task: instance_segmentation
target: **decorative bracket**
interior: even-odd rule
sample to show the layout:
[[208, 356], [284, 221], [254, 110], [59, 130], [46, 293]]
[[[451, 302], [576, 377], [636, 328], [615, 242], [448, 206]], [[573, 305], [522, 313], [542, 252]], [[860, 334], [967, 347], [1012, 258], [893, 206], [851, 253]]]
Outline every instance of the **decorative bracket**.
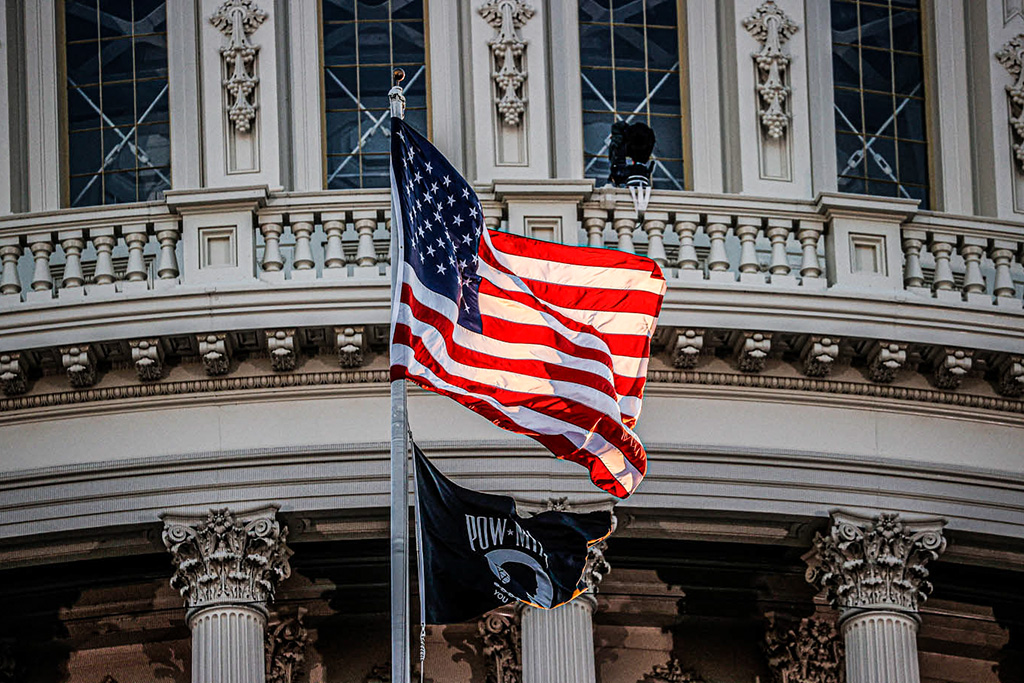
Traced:
[[76, 346], [60, 348], [62, 364], [66, 372], [72, 387], [80, 389], [93, 386], [97, 380], [96, 356], [89, 344], [83, 344]]
[[164, 352], [158, 337], [149, 339], [131, 340], [129, 344], [131, 351], [132, 360], [135, 365], [139, 381], [155, 381], [161, 378], [164, 367]]
[[220, 50], [225, 69], [224, 87], [227, 94], [227, 113], [237, 132], [244, 133], [250, 131], [258, 106], [256, 95], [256, 86], [259, 80], [256, 74], [255, 59], [260, 47], [251, 43], [250, 37], [267, 18], [267, 13], [259, 8], [253, 0], [225, 0], [216, 13], [210, 17], [210, 22], [228, 38], [228, 44]]
[[519, 31], [536, 12], [532, 7], [521, 0], [488, 0], [478, 11], [485, 21], [495, 29], [495, 36], [488, 43], [492, 53], [492, 76], [500, 94], [496, 99], [497, 108], [507, 126], [518, 126], [526, 106], [526, 96], [522, 89], [527, 76], [525, 65], [525, 52], [527, 44], [519, 35]]
[[701, 329], [688, 328], [679, 330], [673, 357], [673, 363], [676, 368], [687, 369], [692, 369], [697, 366], [699, 357], [704, 346], [704, 338], [705, 330]]
[[791, 61], [790, 55], [782, 51], [782, 47], [799, 28], [776, 4], [774, 0], [766, 0], [749, 16], [743, 20], [743, 26], [761, 45], [761, 50], [752, 56], [758, 69], [758, 79], [757, 90], [765, 107], [760, 110], [761, 123], [769, 137], [777, 139], [783, 136], [788, 125], [790, 117], [786, 110], [786, 100], [791, 90], [786, 84], [785, 72]]
[[1009, 72], [1017, 80], [1011, 85], [1007, 85], [1006, 88], [1010, 102], [1009, 113], [1009, 123], [1015, 136], [1013, 147], [1016, 159], [1020, 170], [1024, 171], [1024, 67], [1024, 34], [1020, 34], [1009, 41], [996, 53], [995, 57]]

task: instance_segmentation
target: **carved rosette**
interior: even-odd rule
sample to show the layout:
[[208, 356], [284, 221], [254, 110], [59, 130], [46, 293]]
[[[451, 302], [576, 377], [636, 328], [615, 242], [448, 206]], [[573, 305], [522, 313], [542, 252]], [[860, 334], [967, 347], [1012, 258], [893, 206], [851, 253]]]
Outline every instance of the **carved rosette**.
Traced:
[[305, 610], [300, 608], [297, 614], [271, 622], [266, 633], [265, 649], [266, 655], [266, 683], [293, 683], [298, 677], [305, 659], [305, 651], [308, 638], [308, 633], [303, 623]]
[[777, 139], [782, 137], [788, 125], [790, 117], [785, 104], [791, 90], [786, 84], [786, 74], [791, 58], [781, 47], [797, 32], [798, 26], [776, 4], [774, 0], [766, 0], [749, 16], [743, 20], [743, 27], [761, 44], [761, 49], [752, 56], [758, 69], [758, 79], [757, 90], [764, 106], [760, 111], [761, 123], [769, 137]]
[[684, 669], [681, 663], [678, 659], [673, 658], [668, 664], [662, 665], [655, 665], [650, 673], [645, 674], [637, 683], [705, 683], [704, 679], [691, 669]]
[[498, 110], [507, 126], [518, 126], [525, 111], [526, 97], [523, 88], [527, 75], [525, 64], [526, 41], [521, 38], [519, 31], [536, 12], [533, 8], [521, 0], [488, 0], [478, 11], [485, 21], [495, 29], [495, 35], [488, 43], [492, 53], [492, 76], [497, 88], [496, 102]]
[[765, 635], [765, 652], [775, 683], [845, 683], [844, 659], [844, 645], [835, 624], [829, 620], [813, 618], [805, 618], [795, 625], [783, 623], [770, 615]]
[[522, 659], [520, 629], [518, 614], [510, 614], [496, 610], [485, 615], [477, 621], [478, 630], [483, 642], [483, 653], [485, 660], [485, 683], [520, 683], [522, 679]]
[[832, 514], [832, 524], [828, 535], [817, 534], [814, 541], [816, 558], [811, 561], [807, 574], [808, 581], [826, 590], [826, 595], [835, 607], [843, 611], [870, 609], [916, 612], [932, 590], [932, 585], [927, 579], [929, 572], [925, 565], [945, 551], [946, 541], [942, 533], [945, 521], [906, 522], [895, 513], [884, 513], [872, 519], [844, 512], [837, 512]]
[[181, 593], [190, 611], [209, 606], [243, 604], [265, 612], [266, 604], [273, 599], [276, 584], [290, 575], [289, 559], [292, 553], [286, 544], [287, 530], [275, 518], [277, 508], [268, 508], [237, 517], [227, 509], [211, 510], [204, 520], [167, 515], [162, 537], [176, 568], [170, 584]]
[[227, 97], [227, 113], [237, 132], [244, 133], [250, 131], [258, 106], [256, 88], [259, 79], [256, 74], [255, 59], [260, 47], [250, 42], [250, 37], [267, 18], [267, 13], [259, 8], [253, 0], [226, 0], [209, 21], [228, 38], [228, 43], [220, 49], [224, 67], [225, 77], [223, 83]]

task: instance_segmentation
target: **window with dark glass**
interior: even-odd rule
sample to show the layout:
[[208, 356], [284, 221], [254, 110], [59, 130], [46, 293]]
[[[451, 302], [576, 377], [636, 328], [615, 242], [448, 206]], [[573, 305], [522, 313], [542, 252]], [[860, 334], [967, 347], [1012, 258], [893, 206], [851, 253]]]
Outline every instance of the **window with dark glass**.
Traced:
[[609, 172], [608, 148], [612, 124], [617, 121], [646, 123], [654, 130], [656, 137], [652, 182], [655, 187], [683, 190], [683, 119], [680, 94], [680, 43], [677, 0], [580, 0], [579, 9], [585, 176], [596, 179], [599, 186], [607, 180]]
[[165, 0], [64, 0], [69, 189], [70, 206], [110, 204], [151, 200], [170, 187], [170, 138]]
[[326, 184], [329, 189], [389, 186], [388, 157], [391, 145], [387, 135], [390, 128], [388, 93], [393, 69], [400, 66], [405, 72], [406, 121], [426, 135], [427, 111], [423, 0], [323, 0], [323, 50], [326, 134]]
[[922, 43], [922, 13], [920, 0], [831, 0], [834, 86], [834, 104], [839, 191], [846, 192], [919, 199], [923, 208], [928, 206], [929, 184]]

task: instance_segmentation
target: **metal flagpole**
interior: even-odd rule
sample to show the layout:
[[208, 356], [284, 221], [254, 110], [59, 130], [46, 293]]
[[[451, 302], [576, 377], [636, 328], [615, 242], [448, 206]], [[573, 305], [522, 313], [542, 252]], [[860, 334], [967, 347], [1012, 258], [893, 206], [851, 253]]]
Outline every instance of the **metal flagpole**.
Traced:
[[[391, 681], [395, 683], [410, 683], [409, 645], [410, 641], [409, 623], [408, 486], [408, 437], [405, 380], [393, 380], [391, 384], [390, 512], [391, 566]], [[391, 212], [391, 245], [392, 339], [394, 334], [394, 313], [396, 309], [398, 274], [403, 262], [404, 244], [398, 237], [403, 221], [394, 183], [394, 173], [392, 169]], [[391, 116], [404, 119], [405, 99], [400, 83], [405, 75], [402, 69], [394, 69], [394, 85], [389, 92]]]

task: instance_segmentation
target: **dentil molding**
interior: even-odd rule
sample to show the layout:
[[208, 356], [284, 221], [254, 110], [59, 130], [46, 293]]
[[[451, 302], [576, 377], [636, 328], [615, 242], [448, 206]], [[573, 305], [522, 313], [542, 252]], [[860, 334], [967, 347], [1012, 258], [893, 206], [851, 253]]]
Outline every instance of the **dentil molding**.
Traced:
[[258, 106], [256, 87], [259, 80], [256, 70], [256, 57], [260, 47], [251, 42], [250, 37], [268, 17], [267, 13], [258, 7], [255, 0], [226, 0], [210, 18], [210, 22], [227, 37], [228, 41], [220, 50], [224, 66], [225, 77], [223, 84], [227, 97], [227, 113], [236, 131], [244, 133], [251, 129]]
[[766, 134], [771, 138], [777, 139], [783, 136], [789, 123], [789, 115], [786, 109], [786, 101], [791, 91], [786, 82], [786, 73], [791, 61], [790, 55], [783, 50], [783, 45], [798, 31], [798, 26], [776, 4], [774, 0], [766, 0], [749, 16], [743, 20], [743, 26], [761, 45], [760, 50], [752, 56], [758, 70], [757, 90], [764, 106], [760, 110], [760, 120]]
[[523, 88], [527, 75], [525, 60], [527, 42], [520, 37], [520, 30], [535, 13], [534, 9], [522, 0], [489, 0], [477, 10], [485, 21], [495, 29], [494, 37], [488, 42], [492, 53], [492, 77], [497, 87], [496, 104], [505, 124], [513, 127], [518, 126], [525, 111], [527, 99]]
[[851, 513], [839, 511], [832, 514], [828, 535], [816, 534], [813, 555], [809, 560], [807, 580], [824, 589], [830, 602], [845, 614], [852, 610], [889, 610], [915, 613], [932, 591], [927, 563], [939, 557], [946, 548], [946, 540], [943, 535], [944, 520], [908, 521], [893, 513], [883, 513], [875, 517], [865, 517]]
[[272, 601], [277, 583], [290, 575], [289, 559], [292, 553], [286, 544], [287, 530], [276, 519], [277, 507], [269, 507], [244, 514], [236, 514], [225, 508], [210, 511], [204, 519], [170, 514], [164, 516], [163, 542], [172, 556], [175, 570], [170, 582], [182, 595], [190, 612], [205, 607], [227, 605], [247, 605], [265, 613], [267, 604]]

